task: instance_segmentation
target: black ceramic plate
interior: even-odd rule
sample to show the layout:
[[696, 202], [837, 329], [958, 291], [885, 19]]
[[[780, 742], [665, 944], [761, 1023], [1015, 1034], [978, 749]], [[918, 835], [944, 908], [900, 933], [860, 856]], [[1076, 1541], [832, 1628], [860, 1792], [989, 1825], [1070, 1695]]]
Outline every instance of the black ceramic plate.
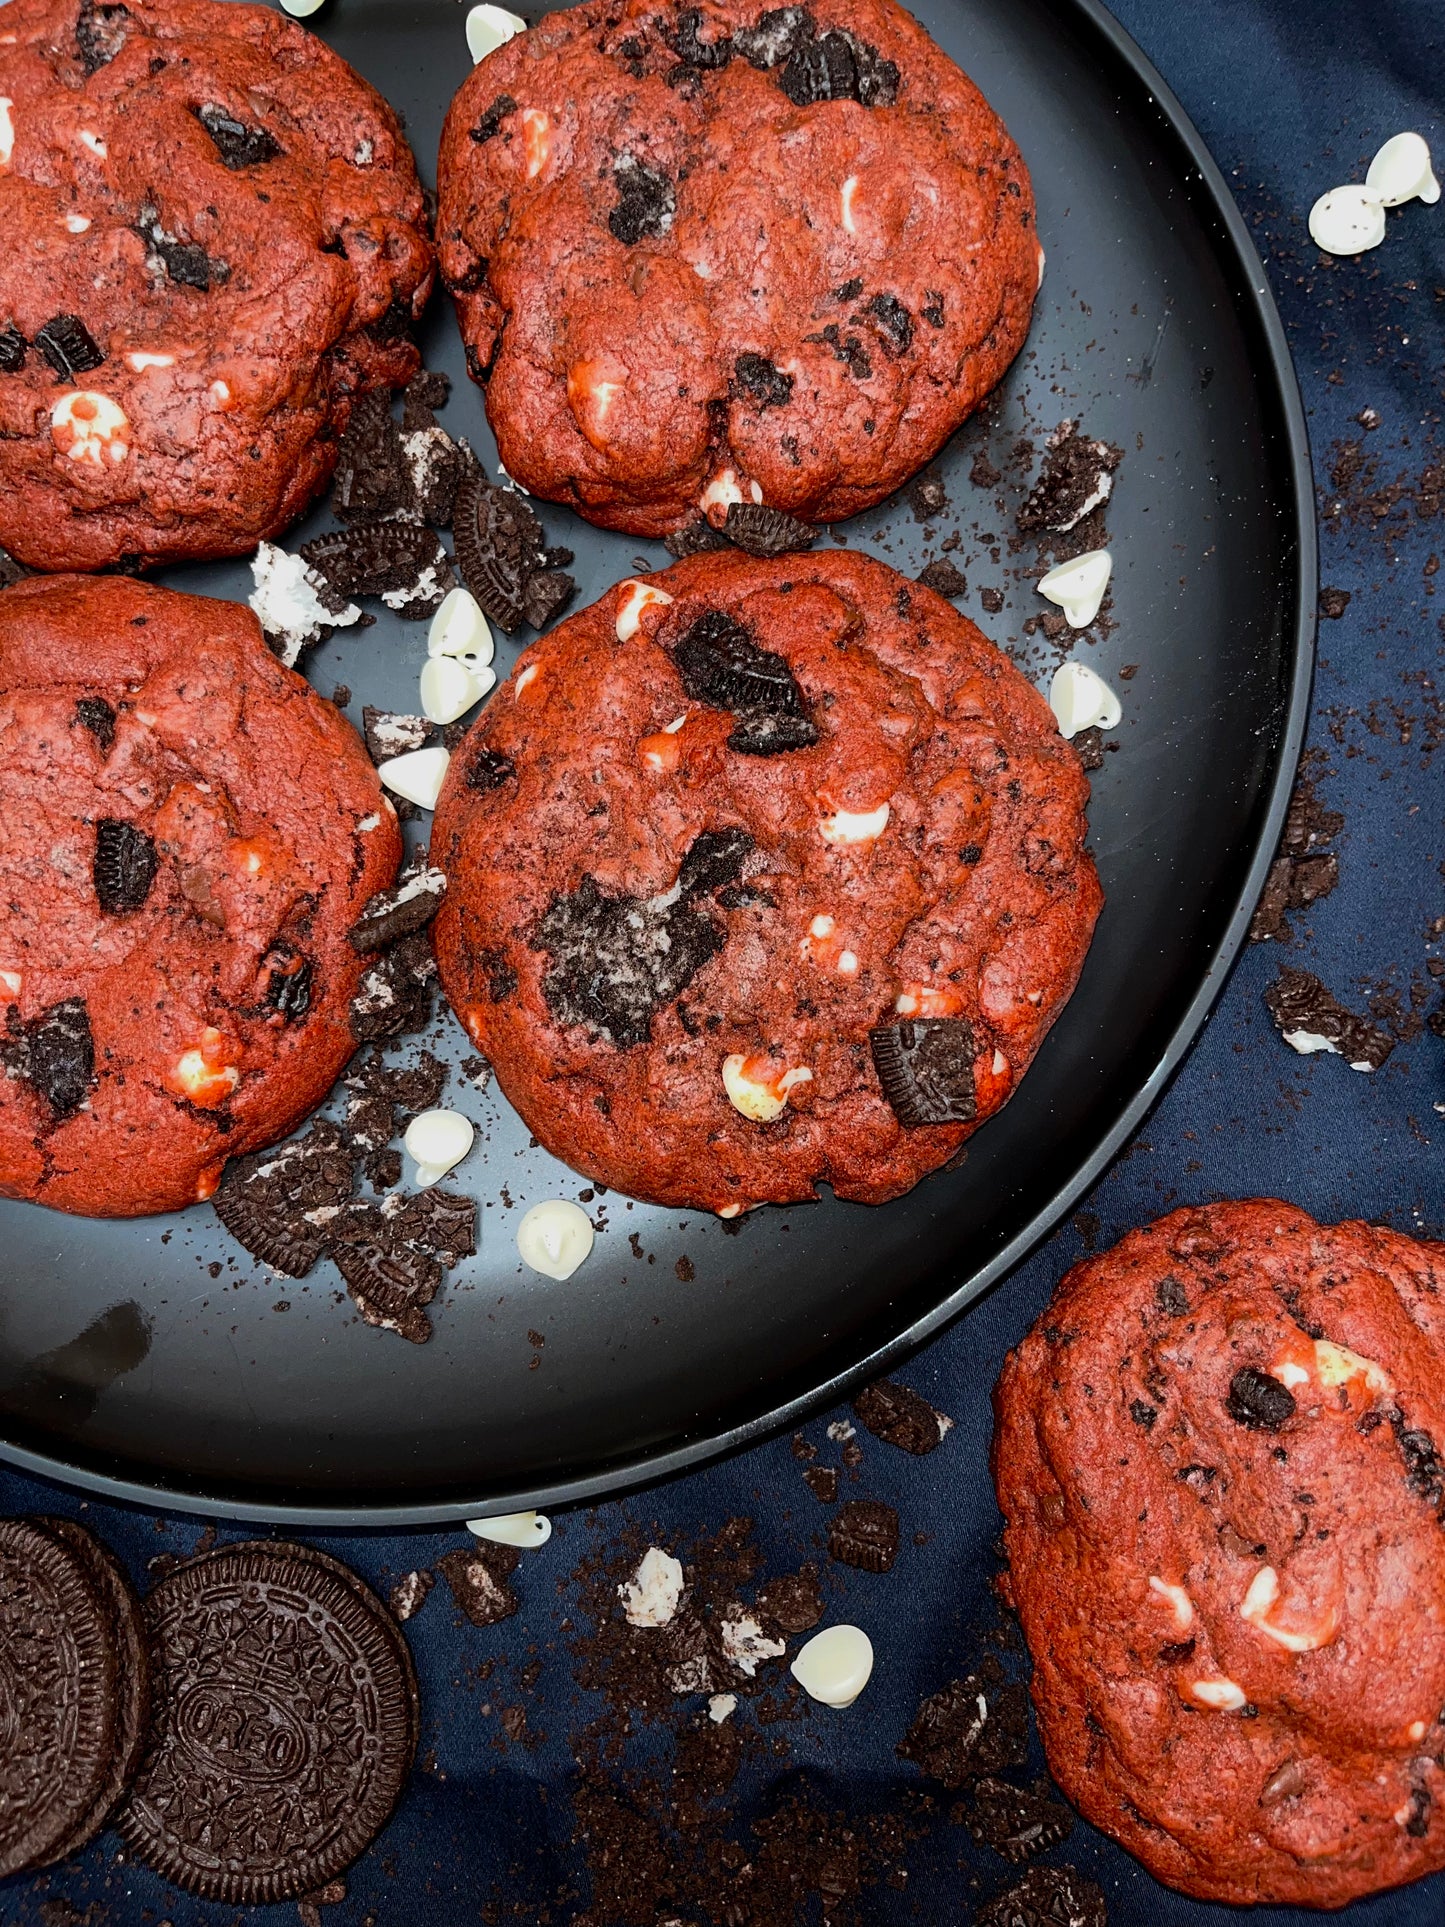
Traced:
[[[1282, 332], [1256, 255], [1221, 177], [1157, 74], [1093, 0], [918, 0], [917, 15], [1000, 109], [1032, 168], [1048, 267], [1029, 345], [986, 415], [965, 428], [941, 463], [954, 506], [928, 532], [900, 500], [845, 525], [840, 536], [913, 573], [956, 527], [970, 613], [1042, 683], [1056, 659], [1022, 639], [1023, 620], [1042, 606], [1029, 585], [1011, 587], [1002, 613], [983, 612], [978, 590], [1006, 583], [990, 552], [1008, 531], [968, 473], [980, 447], [996, 458], [1071, 413], [1127, 450], [1110, 513], [1118, 629], [1088, 655], [1125, 698], [1118, 748], [1095, 779], [1090, 821], [1107, 902], [1080, 987], [1011, 1104], [972, 1141], [966, 1163], [881, 1210], [823, 1202], [723, 1224], [608, 1197], [593, 1207], [603, 1226], [589, 1263], [560, 1285], [520, 1267], [513, 1232], [530, 1202], [579, 1193], [582, 1181], [537, 1150], [503, 1100], [453, 1081], [451, 1096], [478, 1121], [478, 1147], [454, 1181], [481, 1199], [481, 1246], [433, 1305], [434, 1339], [420, 1349], [358, 1322], [328, 1265], [302, 1284], [270, 1277], [226, 1237], [207, 1207], [144, 1223], [81, 1222], [15, 1203], [0, 1205], [0, 1449], [17, 1462], [122, 1495], [163, 1496], [177, 1506], [323, 1523], [414, 1521], [592, 1496], [691, 1463], [816, 1407], [918, 1342], [1008, 1271], [1098, 1175], [1159, 1093], [1203, 1021], [1239, 943], [1281, 825], [1307, 703], [1316, 588], [1306, 435]], [[313, 24], [404, 112], [424, 174], [432, 176], [443, 113], [468, 64], [458, 0], [334, 0]], [[382, 615], [375, 629], [327, 645], [309, 664], [313, 682], [386, 707], [413, 708], [425, 630]], [[549, 538], [576, 548], [582, 601], [664, 555], [548, 510]], [[439, 300], [427, 326], [426, 357], [457, 382], [445, 422], [494, 455], [449, 313]], [[173, 571], [172, 585], [221, 597], [249, 592], [245, 565]], [[443, 1017], [434, 1049], [461, 1058], [462, 1033]]]

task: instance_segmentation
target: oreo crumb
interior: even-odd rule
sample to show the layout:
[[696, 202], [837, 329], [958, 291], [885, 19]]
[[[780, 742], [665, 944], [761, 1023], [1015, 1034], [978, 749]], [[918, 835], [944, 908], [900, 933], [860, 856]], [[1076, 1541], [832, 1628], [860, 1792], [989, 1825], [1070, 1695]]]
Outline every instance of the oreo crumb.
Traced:
[[788, 552], [806, 550], [812, 547], [817, 538], [817, 529], [780, 510], [751, 502], [733, 502], [728, 505], [723, 532], [733, 545], [754, 557], [770, 557]]
[[1230, 1416], [1235, 1422], [1249, 1429], [1277, 1431], [1296, 1414], [1296, 1402], [1289, 1389], [1268, 1373], [1250, 1365], [1235, 1371], [1226, 1398], [1226, 1406]]
[[976, 1110], [973, 1065], [975, 1050], [972, 1027], [965, 1018], [904, 1020], [869, 1030], [869, 1040], [875, 1068], [884, 1095], [900, 1122], [907, 1128], [972, 1121]]
[[77, 700], [75, 707], [77, 722], [94, 736], [102, 754], [108, 754], [114, 742], [116, 721], [116, 711], [107, 700], [97, 697], [84, 697]]
[[760, 410], [786, 406], [791, 398], [796, 378], [781, 370], [768, 358], [753, 352], [745, 352], [737, 357], [734, 366], [734, 379], [730, 385], [734, 394], [745, 395], [757, 403]]
[[234, 171], [264, 164], [284, 154], [281, 146], [265, 128], [248, 125], [230, 116], [218, 105], [209, 102], [196, 110], [197, 117], [211, 139], [224, 165]]
[[967, 592], [967, 579], [949, 557], [943, 557], [927, 565], [921, 570], [916, 579], [922, 585], [948, 598], [958, 598]]
[[117, 916], [129, 914], [141, 908], [148, 898], [157, 869], [157, 857], [154, 839], [127, 820], [106, 817], [97, 820], [95, 851], [93, 861], [93, 884], [102, 912]]
[[1274, 982], [1265, 989], [1264, 1001], [1285, 1042], [1303, 1056], [1322, 1051], [1342, 1056], [1353, 1070], [1371, 1072], [1380, 1068], [1392, 1053], [1395, 1040], [1387, 1031], [1345, 1009], [1314, 974], [1283, 964]]
[[620, 198], [608, 217], [608, 225], [614, 237], [625, 246], [635, 246], [644, 237], [659, 237], [669, 232], [676, 210], [675, 190], [666, 176], [629, 153], [623, 153], [614, 166], [614, 181]]
[[1095, 509], [1102, 506], [1111, 494], [1114, 474], [1122, 460], [1122, 450], [1110, 444], [1081, 435], [1075, 420], [1064, 420], [1048, 441], [1041, 474], [1017, 514], [1017, 526], [1022, 534], [1067, 533]]
[[980, 1908], [975, 1918], [975, 1927], [1107, 1927], [1107, 1908], [1102, 1890], [1071, 1867], [1034, 1867], [1019, 1885]]
[[420, 861], [407, 865], [393, 887], [372, 896], [362, 915], [346, 934], [351, 947], [361, 955], [384, 949], [401, 939], [425, 928], [436, 914], [446, 888], [446, 878], [441, 871]]
[[389, 1592], [389, 1605], [398, 1622], [406, 1622], [418, 1612], [435, 1585], [435, 1576], [425, 1568], [407, 1572]]
[[1318, 608], [1320, 616], [1327, 619], [1336, 620], [1344, 616], [1352, 599], [1350, 592], [1335, 587], [1324, 587], [1318, 593]]
[[880, 1501], [852, 1500], [844, 1503], [829, 1529], [828, 1552], [835, 1561], [876, 1574], [888, 1572], [895, 1563], [899, 1545], [898, 1516], [894, 1508]]
[[493, 487], [478, 470], [468, 474], [457, 491], [453, 525], [457, 566], [463, 581], [488, 617], [508, 633], [520, 628], [524, 620], [537, 629], [557, 613], [575, 590], [573, 579], [555, 566], [555, 558], [545, 545], [543, 528], [535, 513], [517, 492]]
[[489, 1544], [474, 1551], [454, 1551], [437, 1560], [437, 1568], [450, 1589], [457, 1605], [474, 1626], [485, 1628], [497, 1624], [518, 1611], [520, 1602], [508, 1583], [521, 1559], [517, 1549]]
[[1006, 1680], [997, 1660], [990, 1658], [975, 1672], [954, 1681], [921, 1702], [906, 1736], [896, 1751], [953, 1792], [973, 1780], [1022, 1766], [1027, 1759], [1028, 1697], [1024, 1686]]
[[34, 343], [54, 371], [59, 381], [67, 381], [101, 366], [107, 357], [93, 339], [79, 317], [71, 314], [61, 314], [46, 322], [34, 337]]
[[952, 1423], [909, 1387], [881, 1379], [866, 1387], [853, 1402], [854, 1413], [867, 1430], [882, 1441], [915, 1456], [925, 1456], [937, 1448]]
[[434, 727], [425, 717], [401, 713], [381, 711], [369, 706], [363, 706], [363, 733], [368, 751], [374, 763], [378, 764], [391, 758], [424, 747], [430, 742]]
[[94, 1080], [94, 1046], [86, 1003], [79, 997], [59, 1001], [28, 1022], [22, 1022], [13, 1003], [6, 1008], [4, 1037], [0, 1039], [0, 1061], [7, 1073], [26, 1081], [47, 1104], [53, 1122], [59, 1122], [82, 1107]]
[[318, 1120], [303, 1137], [266, 1151], [231, 1161], [211, 1202], [219, 1220], [242, 1247], [278, 1273], [295, 1278], [305, 1277], [327, 1250], [329, 1241], [324, 1224], [354, 1193], [354, 1172], [340, 1127], [327, 1120]]
[[1061, 1843], [1073, 1830], [1073, 1815], [1067, 1807], [1048, 1796], [1046, 1781], [1030, 1792], [994, 1777], [980, 1778], [973, 1790], [974, 1806], [966, 1821], [970, 1832], [977, 1842], [990, 1848], [1016, 1866]]
[[517, 110], [518, 102], [511, 95], [503, 94], [495, 99], [483, 113], [477, 123], [469, 131], [470, 140], [478, 144], [484, 144], [496, 136], [504, 120]]

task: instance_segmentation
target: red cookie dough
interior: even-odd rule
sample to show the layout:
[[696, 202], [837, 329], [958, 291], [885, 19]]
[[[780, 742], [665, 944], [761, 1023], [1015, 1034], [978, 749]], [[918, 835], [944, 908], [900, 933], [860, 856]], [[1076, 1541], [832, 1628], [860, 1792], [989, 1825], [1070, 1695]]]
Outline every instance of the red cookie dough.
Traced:
[[715, 0], [698, 10], [650, 0], [594, 0], [541, 21], [485, 59], [463, 85], [448, 114], [439, 163], [439, 254], [506, 469], [536, 495], [568, 503], [601, 526], [658, 537], [708, 514], [720, 523], [729, 501], [760, 502], [813, 522], [849, 516], [878, 501], [927, 461], [1000, 379], [1024, 341], [1042, 268], [1028, 171], [1003, 125], [973, 84], [894, 0], [838, 0], [765, 12], [754, 0]]
[[390, 107], [322, 42], [272, 9], [210, 0], [130, 0], [128, 5], [9, 0], [0, 32], [0, 492], [0, 544], [34, 569], [97, 569], [243, 554], [295, 521], [327, 480], [355, 396], [406, 382], [420, 364], [407, 330], [431, 289], [434, 267], [415, 166]]
[[1445, 1462], [1445, 1248], [1357, 1222], [1323, 1227], [1290, 1205], [1260, 1199], [1175, 1212], [1072, 1270], [1032, 1332], [1007, 1362], [996, 1391], [995, 1478], [1007, 1525], [1008, 1585], [1034, 1657], [1033, 1699], [1053, 1775], [1081, 1811], [1169, 1884], [1210, 1901], [1332, 1907], [1445, 1867]]
[[345, 936], [370, 897], [393, 882], [401, 849], [395, 817], [357, 735], [340, 714], [268, 653], [248, 609], [112, 578], [28, 580], [0, 595], [0, 1193], [87, 1215], [128, 1216], [177, 1208], [212, 1195], [226, 1159], [282, 1138], [324, 1097], [354, 1048], [347, 1007], [365, 963]]
[[[431, 852], [450, 880], [434, 932], [444, 990], [518, 1111], [549, 1150], [585, 1174], [633, 1196], [734, 1214], [752, 1205], [810, 1198], [823, 1180], [843, 1197], [881, 1203], [938, 1167], [1011, 1094], [1076, 983], [1102, 898], [1085, 844], [1087, 781], [1044, 701], [1002, 655], [942, 598], [865, 557], [834, 550], [762, 562], [733, 553], [699, 556], [615, 590], [532, 645], [454, 757], [436, 814]], [[935, 1046], [924, 1095], [955, 1102], [941, 1120], [904, 1126], [881, 1085], [875, 1029], [896, 1059], [905, 1034]], [[724, 1075], [744, 1079], [751, 1116], [730, 1102]]]

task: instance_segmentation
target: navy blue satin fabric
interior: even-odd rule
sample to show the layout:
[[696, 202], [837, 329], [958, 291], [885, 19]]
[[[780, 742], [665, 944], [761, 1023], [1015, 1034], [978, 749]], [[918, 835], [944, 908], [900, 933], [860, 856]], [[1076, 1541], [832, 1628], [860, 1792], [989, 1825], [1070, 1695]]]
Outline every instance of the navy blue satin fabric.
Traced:
[[[1424, 571], [1433, 548], [1445, 549], [1445, 520], [1402, 516], [1392, 545], [1329, 513], [1328, 451], [1366, 407], [1382, 419], [1367, 441], [1384, 478], [1419, 473], [1438, 434], [1445, 351], [1445, 205], [1392, 214], [1386, 246], [1359, 262], [1322, 267], [1304, 226], [1309, 205], [1328, 186], [1359, 178], [1383, 138], [1416, 127], [1445, 162], [1445, 17], [1436, 1], [1115, 0], [1115, 12], [1159, 66], [1210, 145], [1250, 220], [1287, 325], [1309, 415], [1324, 518], [1321, 580], [1352, 596], [1344, 618], [1322, 623], [1310, 742], [1325, 752], [1322, 801], [1345, 814], [1337, 892], [1299, 918], [1291, 955], [1358, 1009], [1367, 983], [1407, 984], [1431, 954], [1426, 929], [1445, 910], [1445, 759], [1430, 768], [1428, 708], [1441, 674], [1444, 594]], [[989, 1390], [1004, 1354], [1036, 1316], [1056, 1281], [1082, 1251], [1182, 1203], [1271, 1191], [1326, 1219], [1357, 1215], [1445, 1237], [1445, 1043], [1425, 1031], [1372, 1076], [1352, 1074], [1338, 1058], [1298, 1058], [1281, 1045], [1260, 999], [1281, 952], [1267, 944], [1247, 950], [1189, 1061], [1144, 1129], [1068, 1228], [900, 1374], [958, 1422], [937, 1454], [920, 1461], [866, 1437], [859, 1480], [843, 1493], [887, 1499], [901, 1514], [904, 1550], [890, 1576], [828, 1565], [828, 1615], [867, 1626], [878, 1651], [874, 1680], [851, 1713], [822, 1712], [785, 1726], [787, 1760], [746, 1766], [732, 1797], [737, 1837], [787, 1789], [856, 1815], [897, 1807], [922, 1779], [893, 1753], [920, 1697], [975, 1663], [996, 1617], [989, 1590], [999, 1523], [988, 1474]], [[485, 1632], [460, 1622], [443, 1587], [408, 1627], [423, 1690], [425, 1757], [393, 1825], [350, 1875], [348, 1899], [325, 1913], [334, 1926], [439, 1927], [485, 1919], [567, 1922], [586, 1910], [590, 1889], [576, 1841], [567, 1737], [598, 1709], [576, 1686], [564, 1622], [576, 1599], [567, 1579], [581, 1555], [632, 1522], [672, 1544], [742, 1513], [754, 1518], [766, 1570], [784, 1571], [817, 1554], [824, 1520], [785, 1438], [630, 1500], [558, 1519], [550, 1545], [523, 1558], [520, 1614]], [[239, 1909], [196, 1903], [123, 1859], [109, 1834], [49, 1876], [0, 1883], [0, 1919], [10, 1927], [296, 1921], [295, 1907]], [[947, 1802], [907, 1856], [907, 1887], [875, 1886], [834, 1917], [865, 1923], [950, 1923], [1013, 1882], [1009, 1868], [947, 1817]], [[112, 1544], [143, 1583], [148, 1559], [191, 1549], [198, 1522], [96, 1503], [31, 1479], [0, 1472], [0, 1514], [45, 1510], [82, 1518]], [[1211, 1927], [1230, 1916], [1161, 1889], [1127, 1856], [1083, 1825], [1047, 1859], [1073, 1863], [1104, 1888], [1115, 1927]], [[461, 1530], [312, 1538], [381, 1587], [466, 1541]], [[1437, 1927], [1445, 1912], [1445, 1876], [1355, 1907], [1359, 1927]], [[522, 1702], [537, 1745], [517, 1746], [501, 1732], [499, 1707]], [[805, 1428], [832, 1463], [830, 1414]], [[1261, 1927], [1308, 1916], [1262, 1909]], [[533, 1658], [543, 1663], [530, 1690], [518, 1678]]]

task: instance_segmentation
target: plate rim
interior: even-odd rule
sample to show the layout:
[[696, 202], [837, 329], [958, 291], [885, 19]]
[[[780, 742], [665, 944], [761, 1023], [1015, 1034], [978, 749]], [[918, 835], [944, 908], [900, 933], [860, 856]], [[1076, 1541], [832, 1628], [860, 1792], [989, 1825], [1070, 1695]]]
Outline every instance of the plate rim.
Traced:
[[1317, 628], [1318, 540], [1311, 455], [1304, 403], [1283, 323], [1258, 250], [1221, 169], [1178, 98], [1143, 49], [1099, 0], [1053, 0], [1058, 10], [1097, 38], [1143, 89], [1181, 151], [1218, 218], [1217, 252], [1234, 257], [1248, 299], [1242, 305], [1264, 350], [1259, 369], [1275, 392], [1294, 514], [1294, 614], [1288, 695], [1262, 829], [1229, 919], [1193, 997], [1167, 1038], [1153, 1069], [1069, 1182], [1054, 1192], [991, 1260], [950, 1289], [927, 1312], [826, 1380], [754, 1416], [587, 1474], [525, 1489], [504, 1499], [334, 1504], [259, 1500], [234, 1490], [193, 1491], [107, 1472], [0, 1438], [0, 1465], [111, 1500], [195, 1516], [342, 1530], [418, 1527], [527, 1509], [558, 1510], [623, 1495], [694, 1470], [804, 1422], [860, 1386], [904, 1362], [1022, 1265], [1103, 1175], [1179, 1073], [1243, 950], [1247, 932], [1278, 845], [1305, 740], [1311, 701]]

